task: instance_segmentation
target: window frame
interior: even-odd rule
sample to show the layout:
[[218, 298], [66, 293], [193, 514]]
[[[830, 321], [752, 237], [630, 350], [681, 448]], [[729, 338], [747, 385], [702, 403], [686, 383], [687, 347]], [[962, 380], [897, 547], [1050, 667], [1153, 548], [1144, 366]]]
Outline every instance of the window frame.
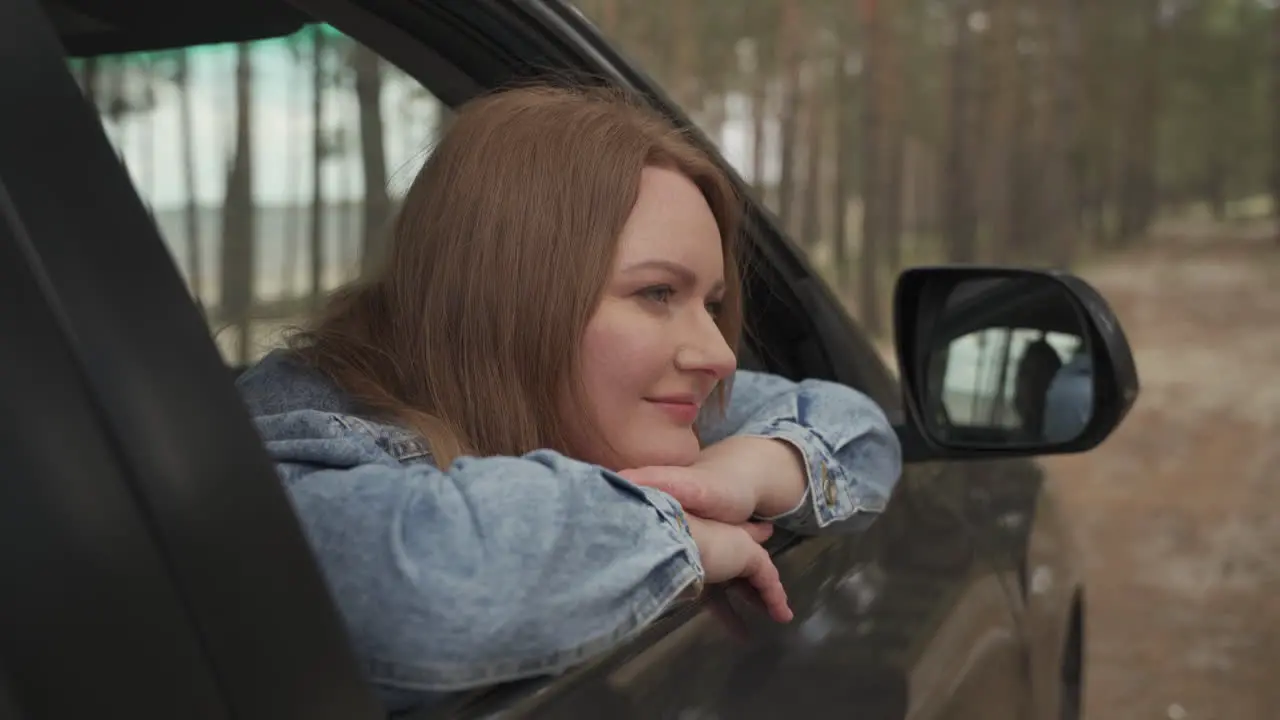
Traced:
[[[3, 690], [29, 717], [157, 714], [165, 711], [195, 718], [373, 718], [382, 715], [360, 673], [341, 622], [288, 500], [194, 304], [99, 120], [71, 76], [60, 41], [37, 0], [0, 1], [0, 90], [22, 113], [0, 113], [0, 246], [11, 260], [2, 270], [33, 291], [6, 310], [7, 345], [27, 361], [30, 388], [11, 383], [5, 407], [32, 408], [31, 395], [48, 394], [47, 413], [68, 412], [57, 434], [24, 435], [20, 414], [0, 443], [6, 454], [38, 459], [32, 476], [8, 479], [8, 492], [25, 493], [21, 520], [3, 525], [11, 535], [5, 564], [21, 579], [4, 597], [28, 631], [0, 648], [6, 670]], [[194, 639], [187, 654], [146, 651], [158, 633]], [[34, 572], [22, 555], [42, 547], [66, 558], [57, 568]], [[98, 603], [124, 596], [126, 612], [104, 613]], [[34, 321], [42, 335], [22, 334], [21, 323]], [[111, 494], [115, 508], [91, 502]], [[119, 635], [138, 638], [137, 645], [118, 642]], [[142, 592], [147, 587], [167, 586], [170, 592]]]

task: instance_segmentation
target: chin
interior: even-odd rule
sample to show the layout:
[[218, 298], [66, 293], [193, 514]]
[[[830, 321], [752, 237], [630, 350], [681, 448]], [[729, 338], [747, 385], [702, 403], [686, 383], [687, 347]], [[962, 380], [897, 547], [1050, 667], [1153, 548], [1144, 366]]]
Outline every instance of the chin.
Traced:
[[675, 433], [668, 430], [651, 433], [634, 443], [628, 443], [625, 455], [626, 467], [667, 466], [688, 466], [697, 461], [701, 451], [701, 446], [696, 435], [691, 430]]

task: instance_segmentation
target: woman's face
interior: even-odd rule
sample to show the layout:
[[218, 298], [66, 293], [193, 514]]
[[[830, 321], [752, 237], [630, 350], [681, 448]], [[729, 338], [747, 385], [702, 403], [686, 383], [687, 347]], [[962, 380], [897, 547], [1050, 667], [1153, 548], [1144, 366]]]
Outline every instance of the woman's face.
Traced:
[[698, 411], [717, 384], [733, 372], [737, 362], [714, 320], [724, 293], [724, 260], [721, 237], [714, 215], [698, 188], [680, 172], [648, 167], [642, 173], [638, 198], [621, 234], [615, 263], [601, 302], [586, 327], [582, 343], [581, 372], [588, 405], [588, 426], [577, 434], [576, 457], [617, 470], [652, 465], [689, 465], [701, 450], [693, 429]]

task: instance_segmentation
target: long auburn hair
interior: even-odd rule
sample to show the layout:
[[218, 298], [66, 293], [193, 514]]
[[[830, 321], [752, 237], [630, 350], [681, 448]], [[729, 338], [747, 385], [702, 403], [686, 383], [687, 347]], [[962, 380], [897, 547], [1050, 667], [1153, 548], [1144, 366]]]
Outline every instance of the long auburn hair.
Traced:
[[[425, 439], [437, 465], [445, 468], [459, 455], [520, 455], [542, 447], [569, 453], [570, 422], [560, 410], [585, 408], [578, 372], [581, 339], [609, 278], [621, 232], [638, 197], [641, 171], [655, 165], [684, 174], [701, 190], [719, 226], [725, 263], [726, 298], [717, 323], [730, 347], [736, 350], [742, 327], [741, 286], [735, 252], [742, 207], [734, 186], [711, 158], [643, 100], [613, 89], [535, 85], [497, 91], [465, 103], [410, 187], [395, 220], [385, 261], [365, 278], [334, 293], [311, 326], [292, 335], [288, 345], [296, 355], [328, 376], [370, 417], [407, 427]], [[716, 389], [722, 411], [727, 388]]]

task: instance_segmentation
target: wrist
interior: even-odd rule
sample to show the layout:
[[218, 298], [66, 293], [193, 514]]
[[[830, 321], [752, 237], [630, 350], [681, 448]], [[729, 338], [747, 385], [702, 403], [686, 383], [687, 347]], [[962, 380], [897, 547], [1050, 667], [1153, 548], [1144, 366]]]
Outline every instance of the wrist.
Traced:
[[751, 439], [756, 441], [759, 454], [753, 462], [754, 471], [752, 475], [756, 494], [756, 515], [763, 517], [774, 517], [786, 514], [798, 506], [803, 499], [808, 485], [805, 459], [801, 449], [785, 439], [760, 437]]

